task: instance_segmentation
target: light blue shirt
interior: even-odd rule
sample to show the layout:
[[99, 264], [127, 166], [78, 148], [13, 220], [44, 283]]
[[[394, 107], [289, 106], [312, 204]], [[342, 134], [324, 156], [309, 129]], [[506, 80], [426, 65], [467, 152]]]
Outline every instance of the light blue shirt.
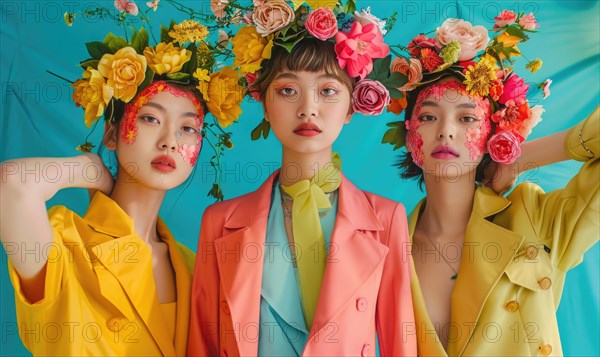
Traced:
[[[309, 335], [304, 319], [297, 270], [293, 267], [285, 226], [283, 210], [281, 204], [281, 195], [278, 182], [275, 182], [273, 189], [272, 201], [267, 226], [263, 267], [260, 308], [260, 331], [258, 345], [258, 356], [301, 356]], [[331, 209], [325, 216], [320, 219], [325, 241], [326, 249], [328, 253], [338, 207], [336, 197]]]

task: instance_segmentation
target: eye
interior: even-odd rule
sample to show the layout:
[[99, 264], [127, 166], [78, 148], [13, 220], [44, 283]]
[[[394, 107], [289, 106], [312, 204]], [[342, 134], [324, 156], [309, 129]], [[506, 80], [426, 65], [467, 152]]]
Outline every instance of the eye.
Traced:
[[336, 95], [339, 91], [338, 92], [337, 88], [331, 87], [327, 88], [325, 88], [321, 90], [321, 94], [325, 96], [332, 96]]
[[199, 133], [199, 130], [194, 127], [190, 126], [184, 126], [183, 129], [184, 132], [188, 133], [195, 134]]
[[148, 115], [142, 115], [138, 117], [143, 121], [150, 123], [156, 124], [160, 124], [160, 122], [155, 117]]
[[474, 123], [480, 121], [478, 118], [471, 116], [464, 116], [460, 118], [460, 120], [466, 123]]
[[293, 96], [297, 94], [296, 90], [290, 87], [283, 87], [278, 90], [279, 93], [285, 96]]
[[432, 121], [436, 120], [436, 117], [434, 115], [428, 114], [424, 114], [418, 117], [419, 121], [424, 122]]

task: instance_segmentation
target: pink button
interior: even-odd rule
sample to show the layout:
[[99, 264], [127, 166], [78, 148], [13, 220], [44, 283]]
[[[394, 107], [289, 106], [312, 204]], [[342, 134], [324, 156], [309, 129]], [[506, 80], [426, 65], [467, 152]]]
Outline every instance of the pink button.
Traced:
[[361, 312], [366, 310], [367, 308], [367, 302], [366, 298], [362, 297], [356, 300], [356, 306], [357, 310]]
[[369, 344], [365, 344], [362, 349], [361, 354], [362, 357], [365, 357], [369, 356], [370, 352], [371, 349]]

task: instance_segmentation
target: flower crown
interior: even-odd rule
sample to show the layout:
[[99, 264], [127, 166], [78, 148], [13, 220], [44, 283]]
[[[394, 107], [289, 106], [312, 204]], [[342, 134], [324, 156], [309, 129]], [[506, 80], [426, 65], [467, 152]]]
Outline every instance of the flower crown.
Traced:
[[[409, 55], [394, 59], [391, 70], [406, 75], [408, 80], [400, 90], [405, 93], [419, 87], [436, 81], [446, 76], [455, 76], [461, 81], [470, 96], [489, 99], [491, 120], [495, 125], [495, 131], [488, 141], [488, 150], [492, 159], [497, 162], [505, 164], [512, 163], [520, 154], [520, 144], [531, 134], [531, 129], [541, 121], [541, 115], [544, 110], [540, 104], [531, 108], [526, 96], [530, 86], [514, 72], [514, 57], [524, 56], [516, 46], [528, 40], [528, 33], [535, 33], [539, 26], [533, 14], [518, 14], [505, 9], [496, 17], [494, 26], [490, 33], [499, 33], [491, 42], [486, 28], [482, 26], [473, 26], [470, 22], [458, 19], [448, 19], [435, 30], [435, 37], [428, 37], [424, 34], [417, 35], [406, 47], [398, 47]], [[386, 124], [391, 127], [384, 135], [382, 142], [394, 145], [394, 150], [404, 146], [406, 123], [400, 121]], [[407, 107], [406, 97], [392, 102], [388, 107], [388, 111], [399, 114]], [[533, 73], [541, 69], [542, 61], [538, 57], [525, 66]], [[549, 94], [550, 80], [538, 85], [544, 94], [544, 100]]]
[[[73, 102], [84, 109], [85, 124], [89, 127], [104, 115], [107, 121], [114, 121], [114, 101], [139, 106], [147, 101], [145, 88], [153, 92], [165, 90], [168, 83], [191, 84], [197, 88], [204, 102], [193, 101], [203, 116], [206, 107], [216, 120], [211, 123], [204, 120], [202, 134], [215, 152], [211, 159], [211, 166], [216, 170], [215, 181], [209, 195], [221, 201], [223, 197], [219, 184], [220, 160], [224, 148], [232, 149], [231, 133], [223, 130], [239, 118], [242, 112], [240, 106], [243, 99], [243, 88], [238, 84], [239, 74], [230, 67], [223, 67], [218, 59], [231, 58], [231, 51], [226, 49], [227, 41], [226, 34], [220, 30], [216, 44], [211, 44], [208, 40], [210, 33], [209, 27], [192, 19], [176, 23], [172, 21], [168, 27], [161, 25], [160, 41], [156, 41], [150, 27], [150, 10], [156, 11], [160, 0], [148, 1], [146, 11], [140, 11], [134, 1], [126, 0], [117, 0], [113, 2], [118, 14], [114, 16], [114, 9], [100, 8], [84, 11], [83, 16], [95, 15], [115, 20], [125, 30], [125, 38], [109, 33], [101, 41], [85, 43], [90, 57], [79, 63], [84, 71], [82, 77], [73, 83]], [[214, 21], [214, 17], [189, 9], [177, 8], [190, 16]], [[65, 13], [65, 22], [70, 28], [76, 18], [75, 13]], [[145, 25], [138, 30], [133, 29], [131, 17], [141, 20]], [[89, 142], [77, 147], [79, 151], [90, 152], [94, 146]], [[153, 38], [156, 45], [149, 45], [149, 37]], [[150, 88], [150, 84], [159, 82], [159, 86]], [[122, 134], [130, 138], [135, 132]], [[217, 29], [220, 24], [213, 23], [211, 27]], [[173, 0], [173, 6], [182, 6]], [[145, 98], [138, 98], [133, 102], [138, 94]]]
[[[370, 8], [357, 12], [354, 0], [347, 0], [344, 4], [337, 0], [255, 0], [248, 6], [240, 6], [233, 1], [216, 0], [212, 2], [220, 5], [213, 14], [226, 22], [240, 19], [246, 26], [240, 28], [232, 39], [234, 59], [233, 65], [243, 77], [240, 82], [247, 88], [246, 93], [259, 102], [259, 94], [252, 87], [265, 63], [269, 60], [274, 46], [279, 46], [291, 53], [294, 47], [308, 37], [335, 43], [335, 50], [340, 67], [346, 71], [350, 77], [358, 81], [353, 93], [353, 111], [368, 115], [376, 115], [381, 114], [392, 98], [398, 98], [403, 95], [397, 89], [405, 83], [405, 76], [390, 71], [391, 59], [389, 46], [384, 43], [383, 37], [393, 26], [396, 16], [395, 11], [386, 22], [371, 14]], [[253, 131], [251, 136], [254, 141], [262, 135], [265, 139], [269, 131], [269, 123], [264, 121]]]

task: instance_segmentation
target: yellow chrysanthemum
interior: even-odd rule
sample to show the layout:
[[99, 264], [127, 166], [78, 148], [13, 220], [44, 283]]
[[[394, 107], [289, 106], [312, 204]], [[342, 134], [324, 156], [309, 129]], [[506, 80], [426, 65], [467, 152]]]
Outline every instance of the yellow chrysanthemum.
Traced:
[[497, 74], [498, 66], [493, 62], [483, 57], [475, 66], [471, 65], [467, 68], [465, 75], [466, 78], [464, 82], [466, 88], [470, 95], [482, 97], [488, 95], [491, 87], [493, 86], [494, 82], [497, 78]]
[[185, 20], [179, 24], [175, 24], [172, 30], [168, 33], [170, 37], [174, 39], [174, 41], [181, 44], [189, 42], [200, 42], [204, 40], [209, 34], [207, 27], [195, 21], [191, 20]]
[[538, 71], [542, 67], [543, 63], [541, 59], [540, 58], [536, 58], [536, 59], [530, 62], [526, 65], [526, 68], [532, 73], [534, 73]]
[[233, 123], [240, 115], [242, 111], [240, 107], [244, 95], [243, 88], [238, 84], [239, 73], [231, 67], [225, 67], [219, 71], [211, 74], [210, 78], [210, 82], [201, 82], [197, 87], [200, 91], [207, 105], [208, 109], [218, 121], [220, 125], [224, 128]]
[[148, 65], [157, 75], [176, 73], [180, 71], [185, 63], [189, 61], [192, 55], [192, 53], [186, 49], [173, 46], [173, 43], [166, 44], [162, 42], [155, 47], [147, 47], [144, 51], [144, 55], [146, 58]]

